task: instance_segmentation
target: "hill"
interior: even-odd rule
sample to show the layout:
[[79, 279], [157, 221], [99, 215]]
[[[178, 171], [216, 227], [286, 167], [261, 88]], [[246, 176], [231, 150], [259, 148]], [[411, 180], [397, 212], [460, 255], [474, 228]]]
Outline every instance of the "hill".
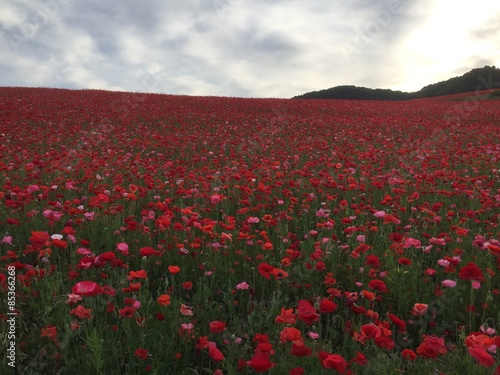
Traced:
[[488, 90], [500, 88], [500, 70], [494, 66], [486, 66], [482, 68], [477, 68], [470, 71], [461, 76], [451, 78], [447, 80], [425, 86], [417, 92], [411, 92], [396, 91], [388, 89], [372, 89], [350, 85], [338, 86], [327, 89], [305, 93], [305, 94], [293, 97], [293, 99], [350, 99], [373, 100], [407, 100], [421, 98], [426, 98], [470, 92], [478, 90]]

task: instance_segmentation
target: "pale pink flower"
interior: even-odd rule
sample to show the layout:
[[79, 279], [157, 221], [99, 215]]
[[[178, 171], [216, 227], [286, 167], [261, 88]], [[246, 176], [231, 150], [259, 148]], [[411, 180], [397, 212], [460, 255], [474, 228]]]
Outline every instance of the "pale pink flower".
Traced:
[[492, 335], [496, 332], [494, 328], [489, 327], [485, 324], [484, 324], [480, 326], [480, 331], [488, 335]]
[[374, 213], [374, 216], [377, 218], [382, 218], [386, 216], [386, 212], [384, 211], [378, 211]]
[[236, 287], [236, 289], [241, 290], [245, 290], [249, 289], [249, 284], [245, 283], [247, 282], [241, 282], [243, 283], [239, 283]]
[[456, 286], [457, 282], [449, 279], [446, 279], [441, 282], [442, 287], [453, 288]]
[[421, 241], [413, 238], [406, 238], [405, 240], [405, 244], [402, 246], [405, 248], [413, 247], [412, 246], [417, 248], [421, 246]]
[[315, 332], [309, 332], [308, 334], [310, 338], [315, 340], [319, 338], [319, 334]]
[[356, 238], [357, 241], [363, 243], [365, 243], [365, 235], [358, 235]]
[[325, 215], [326, 214], [324, 209], [320, 208], [321, 209], [318, 209], [316, 213], [316, 217], [324, 217]]
[[50, 217], [54, 211], [50, 210], [43, 210], [42, 215], [45, 217]]
[[79, 248], [76, 250], [77, 254], [81, 255], [88, 256], [92, 255], [92, 251], [86, 248]]
[[5, 244], [12, 245], [12, 243], [13, 237], [11, 236], [6, 236], [1, 240], [1, 244]]
[[450, 264], [451, 263], [447, 260], [443, 259], [440, 259], [437, 261], [438, 265], [439, 265], [443, 267], [448, 267]]
[[40, 189], [38, 185], [29, 185], [27, 189], [27, 190], [30, 194], [36, 191], [39, 191]]
[[210, 198], [210, 200], [212, 204], [216, 204], [221, 201], [222, 197], [220, 194], [213, 194]]
[[433, 245], [429, 245], [425, 247], [422, 247], [422, 251], [427, 254], [429, 254], [431, 249], [432, 249]]
[[471, 284], [473, 289], [480, 289], [481, 287], [481, 285], [479, 281], [472, 281], [472, 283]]
[[181, 304], [180, 311], [181, 314], [185, 316], [193, 316], [193, 313], [191, 308], [183, 304]]
[[117, 244], [117, 250], [121, 252], [125, 255], [128, 255], [129, 253], [129, 247], [127, 243], [123, 242]]
[[68, 298], [69, 299], [65, 302], [68, 304], [72, 304], [82, 300], [82, 297], [80, 295], [71, 293], [72, 294], [67, 294]]
[[444, 238], [438, 238], [433, 237], [430, 239], [430, 243], [432, 244], [439, 245], [446, 245], [446, 242]]

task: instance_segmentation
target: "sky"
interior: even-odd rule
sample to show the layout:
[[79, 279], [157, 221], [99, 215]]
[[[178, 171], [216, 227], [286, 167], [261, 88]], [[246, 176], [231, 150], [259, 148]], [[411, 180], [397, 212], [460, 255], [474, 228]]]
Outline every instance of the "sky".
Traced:
[[351, 85], [407, 91], [416, 91], [426, 85], [464, 74], [472, 69], [489, 65], [500, 66], [500, 1], [495, 0], [292, 0], [34, 0], [0, 0], [0, 86], [50, 87], [215, 96], [288, 98], [308, 92], [343, 85]]

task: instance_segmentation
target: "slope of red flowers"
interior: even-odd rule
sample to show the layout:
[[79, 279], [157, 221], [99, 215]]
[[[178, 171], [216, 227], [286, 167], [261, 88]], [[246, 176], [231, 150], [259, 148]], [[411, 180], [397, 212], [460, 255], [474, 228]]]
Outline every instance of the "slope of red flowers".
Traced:
[[[138, 327], [165, 320], [165, 313], [175, 305], [180, 339], [189, 340], [193, 351], [205, 353], [217, 364], [225, 362], [230, 334], [246, 336], [253, 351], [238, 362], [238, 368], [264, 372], [276, 367], [278, 347], [286, 346], [293, 357], [313, 357], [323, 368], [346, 374], [370, 360], [361, 352], [367, 347], [398, 353], [405, 359], [436, 358], [455, 350], [461, 333], [469, 355], [486, 368], [495, 365], [499, 336], [484, 324], [494, 313], [489, 306], [499, 306], [500, 116], [497, 100], [420, 100], [401, 102], [321, 100], [254, 99], [136, 94], [92, 90], [78, 91], [50, 89], [0, 88], [0, 206], [2, 286], [7, 291], [5, 267], [15, 265], [18, 282], [37, 296], [37, 280], [64, 274], [67, 314], [72, 330], [104, 313], [121, 321], [135, 317]], [[256, 331], [240, 332], [229, 311], [240, 304], [242, 316], [258, 312], [254, 305], [276, 284], [289, 289], [291, 297], [272, 323], [280, 328], [275, 338]], [[191, 318], [205, 307], [192, 299], [203, 278], [218, 277], [235, 283], [226, 295], [246, 293], [244, 298], [220, 302], [221, 315], [204, 322]], [[336, 313], [346, 324], [339, 330], [357, 347], [349, 356], [336, 353], [341, 347], [322, 347], [313, 326], [326, 323]], [[158, 354], [150, 347], [134, 347], [135, 359], [145, 361]], [[58, 347], [57, 321], [40, 331]], [[145, 314], [144, 289], [149, 288], [155, 307]], [[447, 321], [448, 307], [457, 305], [456, 321]], [[106, 301], [101, 310], [86, 301], [93, 298]], [[304, 373], [299, 365], [289, 373]], [[158, 292], [167, 279], [171, 283]]]

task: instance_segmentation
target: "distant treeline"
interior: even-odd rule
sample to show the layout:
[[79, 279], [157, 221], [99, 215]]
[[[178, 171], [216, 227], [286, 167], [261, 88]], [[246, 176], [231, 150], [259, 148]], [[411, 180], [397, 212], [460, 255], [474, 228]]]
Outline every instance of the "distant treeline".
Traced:
[[482, 68], [476, 68], [461, 76], [452, 78], [444, 81], [428, 85], [416, 92], [411, 92], [395, 91], [388, 89], [373, 89], [349, 85], [333, 87], [328, 89], [306, 93], [302, 95], [294, 97], [294, 99], [349, 99], [372, 100], [407, 100], [421, 98], [433, 97], [470, 92], [478, 90], [500, 89], [500, 70], [494, 66], [486, 66]]

